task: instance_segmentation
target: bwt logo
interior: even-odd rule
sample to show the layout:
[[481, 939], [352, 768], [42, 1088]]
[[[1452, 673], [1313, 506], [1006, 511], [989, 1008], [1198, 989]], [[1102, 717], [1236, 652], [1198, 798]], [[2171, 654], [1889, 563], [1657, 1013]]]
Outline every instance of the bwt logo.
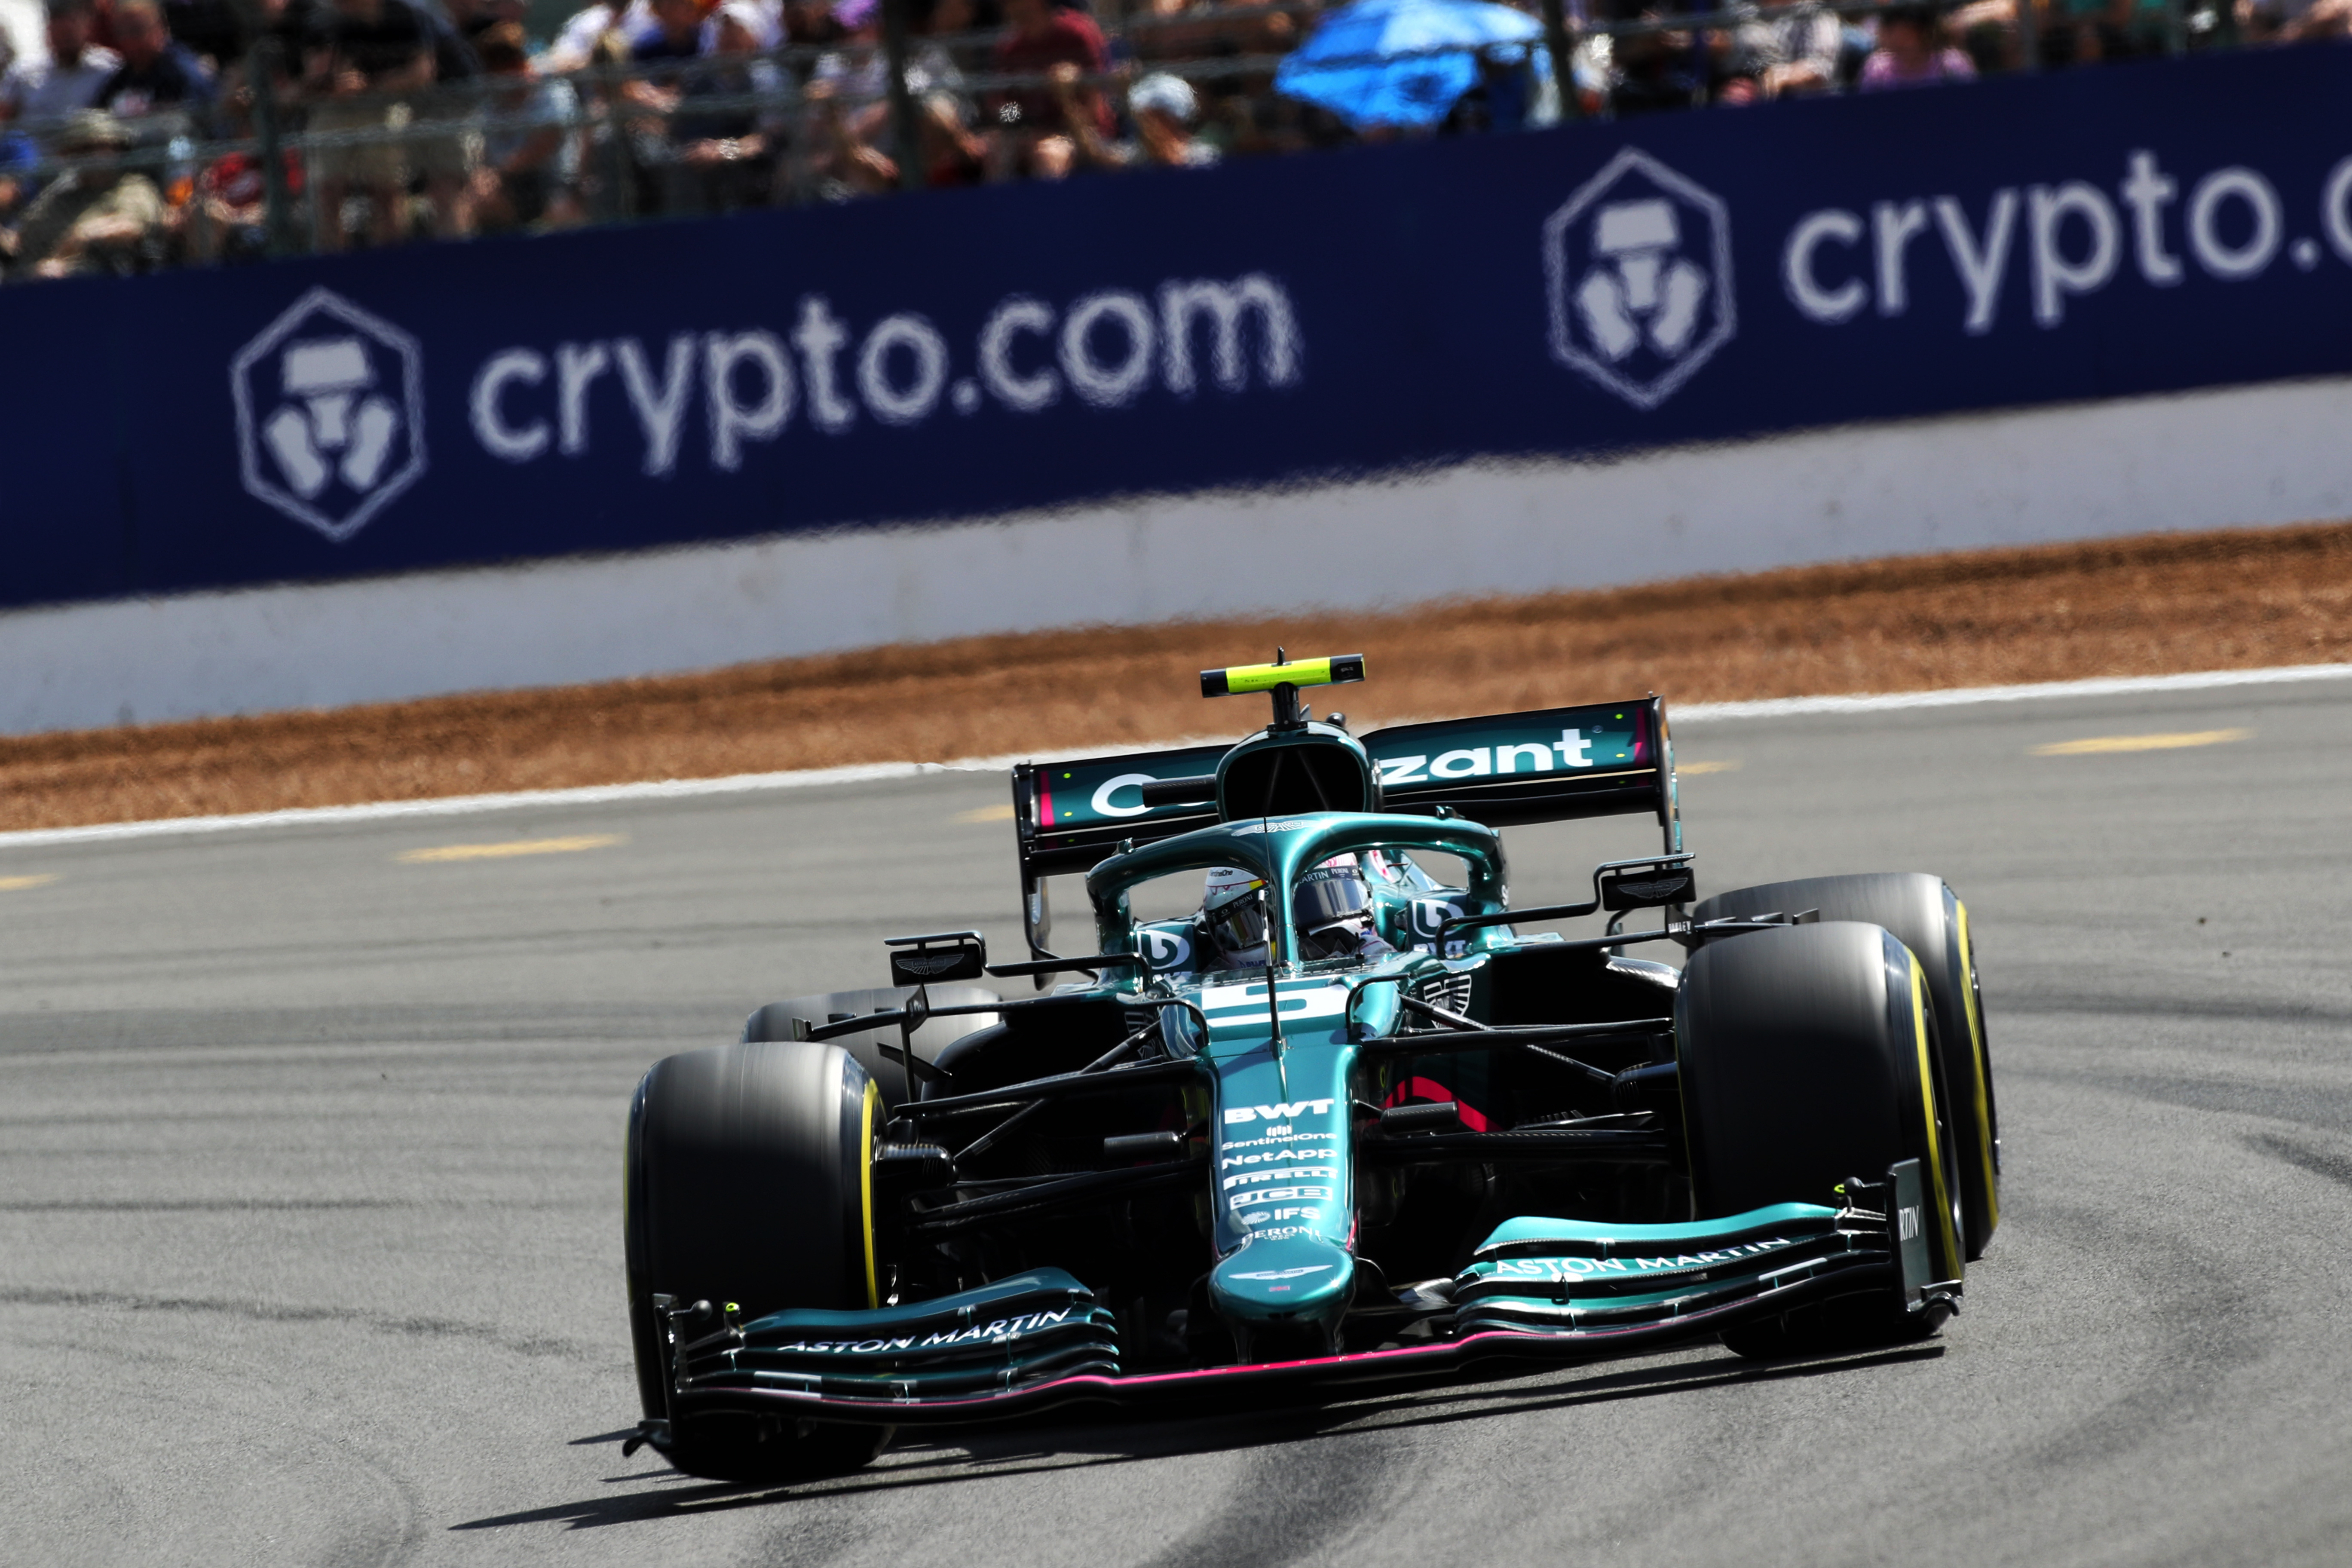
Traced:
[[352, 535], [425, 472], [420, 352], [413, 337], [322, 287], [309, 291], [236, 355], [231, 369], [243, 482], [248, 493], [339, 542]]
[[1549, 296], [1552, 352], [1556, 359], [1639, 408], [1654, 409], [1733, 336], [1735, 329], [1728, 211], [1722, 200], [1639, 150], [1628, 148], [1575, 193], [1544, 225], [1544, 252]]
[[1293, 1103], [1278, 1103], [1272, 1105], [1240, 1105], [1224, 1108], [1223, 1121], [1228, 1125], [1237, 1125], [1257, 1121], [1271, 1122], [1287, 1122], [1311, 1116], [1320, 1117], [1328, 1115], [1335, 1101], [1329, 1097]]

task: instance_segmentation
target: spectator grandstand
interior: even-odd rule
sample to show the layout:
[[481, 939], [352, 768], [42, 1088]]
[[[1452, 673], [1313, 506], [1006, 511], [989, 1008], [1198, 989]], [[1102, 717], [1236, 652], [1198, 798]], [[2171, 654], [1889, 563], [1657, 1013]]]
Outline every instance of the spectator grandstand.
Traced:
[[1414, 136], [1477, 134], [1793, 96], [1874, 90], [2201, 49], [2343, 37], [2352, 32], [2352, 0], [1971, 0], [1950, 10], [1906, 0], [599, 0], [571, 16], [534, 0], [49, 0], [37, 27], [17, 1], [0, 15], [0, 277], [8, 281], [234, 262], [274, 255], [861, 198], [897, 189], [1068, 177], [1149, 165], [1181, 166]]

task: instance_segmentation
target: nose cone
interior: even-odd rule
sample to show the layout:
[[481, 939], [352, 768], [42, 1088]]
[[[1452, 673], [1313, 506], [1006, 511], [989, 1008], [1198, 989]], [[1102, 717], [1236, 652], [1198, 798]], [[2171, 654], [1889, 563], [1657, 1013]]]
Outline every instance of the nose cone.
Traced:
[[1336, 1346], [1338, 1323], [1350, 1302], [1354, 1283], [1354, 1261], [1349, 1251], [1318, 1236], [1304, 1233], [1287, 1237], [1256, 1237], [1223, 1259], [1210, 1275], [1212, 1304], [1234, 1331], [1245, 1357], [1253, 1355], [1253, 1347], [1277, 1358], [1330, 1352]]

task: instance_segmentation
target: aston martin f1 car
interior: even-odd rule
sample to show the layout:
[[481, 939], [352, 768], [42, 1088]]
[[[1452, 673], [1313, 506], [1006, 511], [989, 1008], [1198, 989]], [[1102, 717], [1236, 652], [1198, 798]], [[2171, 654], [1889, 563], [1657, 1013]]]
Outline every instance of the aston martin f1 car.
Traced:
[[[1272, 722], [1235, 744], [1023, 764], [1011, 775], [1026, 958], [992, 965], [975, 931], [890, 939], [891, 986], [772, 1002], [751, 1014], [738, 1043], [667, 1058], [642, 1079], [626, 1123], [627, 1294], [644, 1420], [637, 1436], [685, 1472], [740, 1481], [782, 1479], [866, 1464], [898, 1427], [996, 1418], [1081, 1401], [1142, 1408], [1448, 1379], [1490, 1364], [1607, 1356], [1710, 1338], [1752, 1357], [1922, 1337], [1940, 1329], [1998, 1223], [2000, 1138], [1967, 909], [1938, 876], [1916, 873], [1820, 877], [1697, 897], [1664, 703], [1656, 699], [1391, 727], [1360, 736], [1307, 712], [1303, 689], [1363, 678], [1360, 656], [1205, 671], [1204, 694], [1270, 693]], [[1512, 908], [1501, 828], [1616, 814], [1654, 816], [1662, 851], [1599, 866], [1576, 900]], [[1081, 877], [1089, 918], [1075, 953], [1054, 952], [1048, 882]], [[1596, 915], [1606, 929], [1579, 939], [1516, 929]], [[1207, 881], [1222, 902], [1198, 912], [1168, 899]]]

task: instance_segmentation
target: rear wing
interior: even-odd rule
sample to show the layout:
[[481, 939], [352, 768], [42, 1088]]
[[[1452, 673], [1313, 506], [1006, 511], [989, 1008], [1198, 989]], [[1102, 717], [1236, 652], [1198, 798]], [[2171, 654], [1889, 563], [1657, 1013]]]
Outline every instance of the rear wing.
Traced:
[[1679, 850], [1678, 811], [1663, 700], [1653, 697], [1630, 703], [1593, 705], [1390, 727], [1361, 737], [1377, 765], [1386, 810], [1436, 815], [1442, 807], [1492, 827], [1654, 811], [1671, 853]]
[[1029, 877], [1083, 873], [1116, 851], [1122, 839], [1147, 844], [1217, 822], [1216, 805], [1207, 801], [1147, 806], [1139, 797], [1142, 784], [1213, 773], [1230, 747], [1212, 744], [1147, 752], [1016, 765], [1013, 773], [1014, 809], [1024, 885]]
[[[1493, 827], [1645, 812], [1655, 814], [1669, 855], [1682, 849], [1671, 742], [1662, 698], [1650, 697], [1628, 703], [1590, 705], [1395, 726], [1360, 737], [1377, 766], [1385, 810], [1411, 814], [1453, 813]], [[1190, 802], [1147, 805], [1139, 795], [1143, 784], [1213, 773], [1230, 747], [1207, 745], [1015, 766], [1012, 779], [1024, 915], [1033, 950], [1040, 951], [1049, 926], [1041, 879], [1087, 871], [1127, 842], [1140, 846], [1216, 823], [1213, 803]]]

